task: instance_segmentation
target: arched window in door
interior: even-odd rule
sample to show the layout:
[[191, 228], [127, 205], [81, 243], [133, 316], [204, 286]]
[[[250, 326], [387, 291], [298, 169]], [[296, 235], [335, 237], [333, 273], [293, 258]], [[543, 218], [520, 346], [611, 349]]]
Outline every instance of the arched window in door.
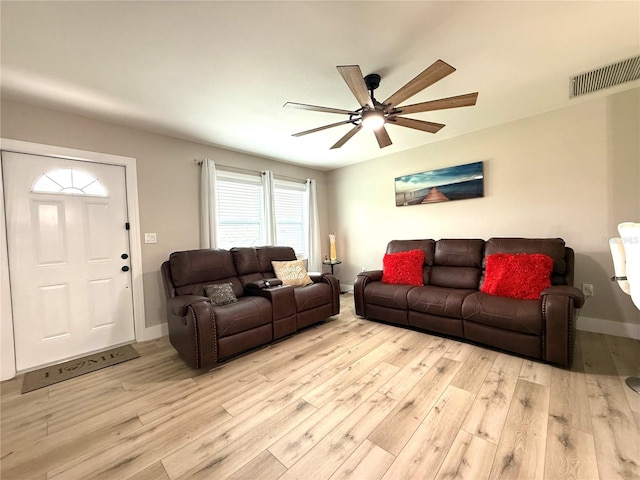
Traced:
[[74, 195], [81, 195], [103, 197], [108, 197], [108, 192], [104, 185], [96, 178], [80, 170], [68, 168], [69, 169], [58, 169], [50, 171], [39, 176], [34, 183], [32, 189], [32, 193], [48, 193]]

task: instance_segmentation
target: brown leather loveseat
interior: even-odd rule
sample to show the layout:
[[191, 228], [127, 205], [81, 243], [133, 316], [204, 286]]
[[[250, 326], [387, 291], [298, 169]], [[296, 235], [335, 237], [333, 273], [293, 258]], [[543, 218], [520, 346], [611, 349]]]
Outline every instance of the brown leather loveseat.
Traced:
[[[492, 238], [486, 241], [480, 239], [404, 240], [392, 240], [387, 247], [387, 254], [419, 249], [424, 251], [423, 286], [390, 284], [382, 282], [383, 270], [358, 273], [354, 286], [355, 309], [358, 316], [461, 338], [570, 368], [572, 362], [577, 311], [585, 302], [581, 291], [573, 287], [574, 253], [561, 239]], [[543, 290], [538, 299], [519, 299], [493, 295], [481, 291], [487, 256], [497, 253], [541, 253], [553, 258], [552, 286]]]
[[[296, 260], [294, 249], [287, 247], [266, 246], [253, 248], [208, 249], [174, 252], [161, 268], [167, 302], [167, 317], [170, 342], [187, 364], [193, 368], [209, 367], [230, 357], [295, 333], [298, 329], [312, 325], [339, 313], [339, 282], [333, 275], [309, 273], [312, 284], [296, 287], [281, 285], [272, 288], [265, 284], [265, 279], [275, 279], [271, 262]], [[216, 305], [205, 294], [205, 286], [229, 283], [237, 300], [226, 304]]]

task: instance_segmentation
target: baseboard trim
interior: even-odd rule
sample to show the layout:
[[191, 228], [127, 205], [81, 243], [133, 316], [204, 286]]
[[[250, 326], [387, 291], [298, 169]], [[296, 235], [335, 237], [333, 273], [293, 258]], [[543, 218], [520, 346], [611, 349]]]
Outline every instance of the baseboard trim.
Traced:
[[352, 293], [354, 292], [354, 288], [353, 285], [345, 284], [340, 283], [340, 289], [341, 293]]
[[[576, 328], [579, 330], [629, 338], [640, 340], [640, 323], [617, 322], [608, 320], [589, 317], [580, 316], [577, 321]], [[345, 284], [340, 284], [341, 293], [353, 293], [353, 285]]]
[[577, 321], [576, 328], [580, 330], [617, 336], [640, 340], [640, 323], [636, 324], [623, 322], [616, 322], [608, 320], [589, 317], [580, 316]]
[[168, 336], [168, 324], [164, 323], [150, 327], [146, 327], [143, 333], [143, 340], [151, 340], [163, 337], [164, 336]]
[[[164, 336], [168, 336], [168, 325], [166, 323], [150, 327], [146, 327], [142, 334], [142, 338], [136, 338], [136, 341], [140, 341], [151, 340], [163, 337]], [[17, 375], [25, 373], [29, 371], [45, 367], [48, 364], [44, 364], [34, 368], [18, 372], [13, 369], [5, 369], [0, 372], [0, 381], [5, 381], [16, 377]], [[93, 354], [102, 350], [86, 352], [76, 357], [69, 357], [52, 363], [50, 364], [55, 364]], [[119, 345], [113, 345], [114, 348], [125, 344], [121, 344]]]

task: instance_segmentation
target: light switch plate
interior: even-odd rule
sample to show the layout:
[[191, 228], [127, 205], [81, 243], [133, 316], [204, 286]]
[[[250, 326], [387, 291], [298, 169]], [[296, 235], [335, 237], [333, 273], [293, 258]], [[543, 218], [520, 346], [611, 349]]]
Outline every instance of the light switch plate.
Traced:
[[144, 236], [144, 240], [145, 244], [153, 244], [157, 243], [157, 237], [156, 233], [145, 233]]

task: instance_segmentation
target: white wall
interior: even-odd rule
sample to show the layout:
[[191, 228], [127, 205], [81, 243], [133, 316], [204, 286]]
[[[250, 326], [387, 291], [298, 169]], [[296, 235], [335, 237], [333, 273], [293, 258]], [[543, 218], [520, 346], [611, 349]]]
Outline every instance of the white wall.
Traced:
[[[608, 277], [614, 274], [607, 239], [617, 235], [616, 226], [621, 221], [640, 221], [640, 149], [639, 144], [640, 88], [578, 104], [571, 107], [347, 167], [329, 172], [327, 176], [331, 201], [329, 229], [337, 233], [337, 244], [342, 263], [335, 271], [343, 284], [350, 284], [363, 266], [369, 269], [380, 268], [387, 241], [394, 239], [425, 238], [489, 238], [493, 236], [562, 237], [576, 252], [576, 284], [593, 283], [596, 295], [589, 300], [580, 314], [587, 318], [628, 323], [622, 329], [632, 329], [640, 334], [640, 315], [631, 302]], [[477, 161], [484, 161], [485, 193], [484, 198], [402, 207], [395, 207], [394, 180], [398, 176]]]
[[147, 328], [166, 322], [165, 300], [159, 269], [161, 264], [174, 251], [199, 248], [199, 169], [194, 163], [194, 159], [212, 158], [217, 164], [255, 170], [271, 169], [275, 174], [303, 179], [316, 178], [322, 237], [328, 236], [326, 183], [324, 172], [164, 136], [12, 101], [2, 100], [0, 136], [4, 138], [132, 157], [137, 160], [141, 234], [152, 232], [157, 234], [158, 244], [142, 244], [142, 260], [144, 280], [145, 322]]
[[[192, 159], [212, 158], [219, 164], [259, 170], [268, 168], [281, 175], [317, 179], [323, 244], [328, 253], [328, 231], [337, 232], [338, 253], [343, 263], [334, 269], [343, 284], [350, 285], [361, 267], [380, 268], [386, 244], [390, 239], [423, 238], [514, 236], [561, 236], [576, 252], [576, 284], [594, 283], [596, 295], [584, 307], [581, 316], [639, 332], [640, 314], [629, 299], [609, 279], [613, 272], [607, 241], [620, 221], [640, 221], [640, 88], [582, 103], [568, 108], [325, 173], [278, 162], [11, 101], [2, 100], [1, 137], [133, 157], [137, 159], [141, 231], [158, 233], [158, 244], [142, 246], [146, 323], [147, 328], [165, 322], [164, 297], [158, 268], [172, 251], [199, 247], [198, 170]], [[481, 160], [485, 162], [485, 198], [395, 208], [394, 177]]]

